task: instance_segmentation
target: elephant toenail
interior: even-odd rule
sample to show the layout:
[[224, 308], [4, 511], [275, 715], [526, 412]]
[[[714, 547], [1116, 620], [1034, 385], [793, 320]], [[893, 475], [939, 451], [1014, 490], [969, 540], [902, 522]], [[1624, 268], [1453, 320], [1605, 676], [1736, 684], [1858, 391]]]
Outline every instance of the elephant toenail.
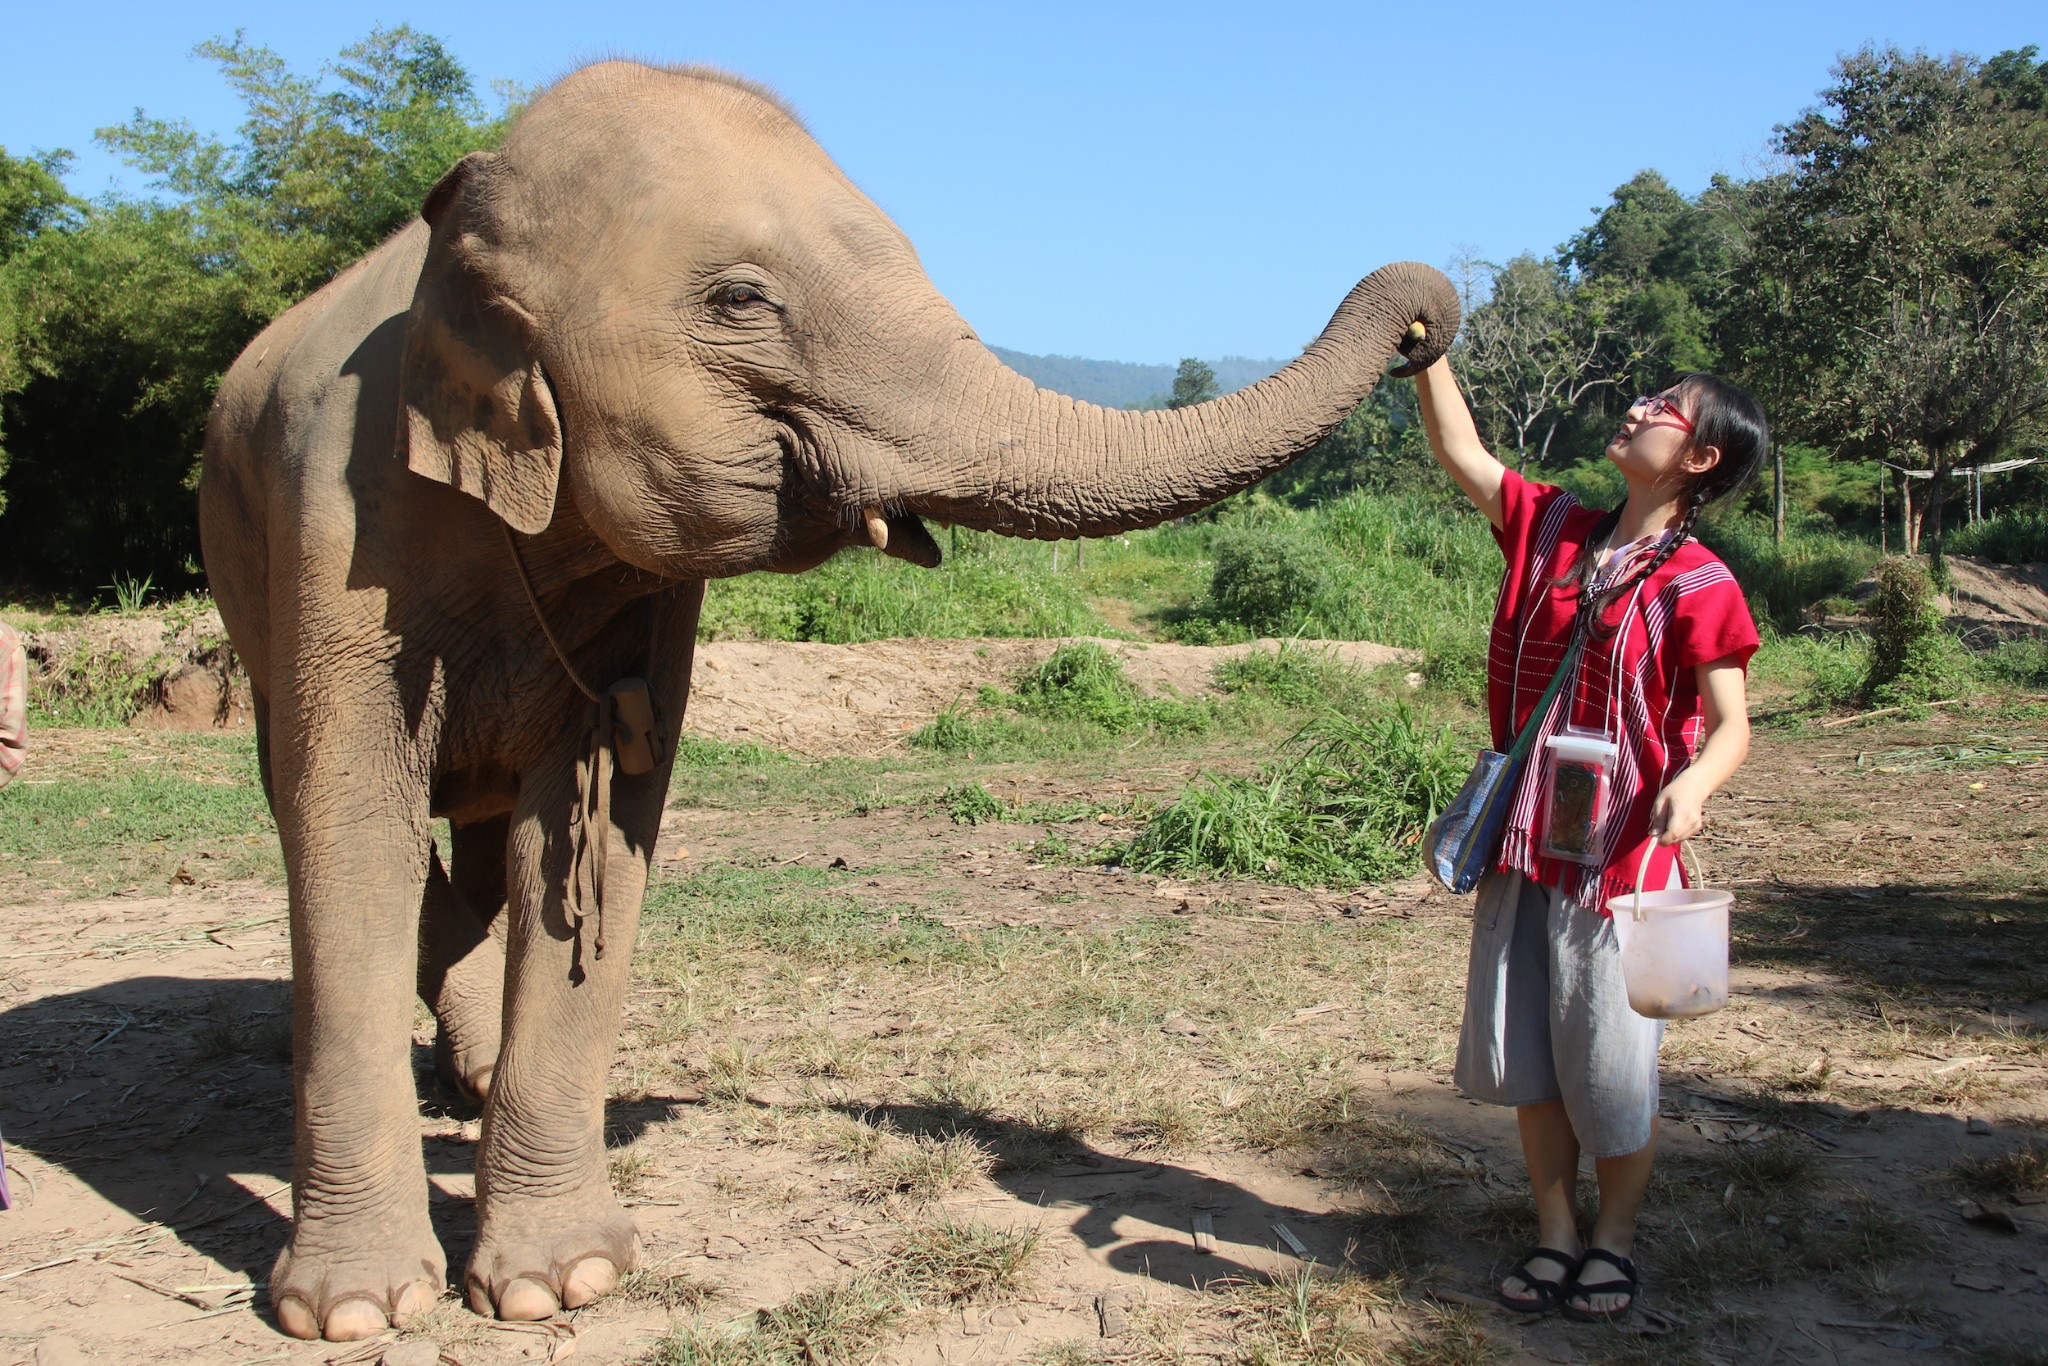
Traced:
[[438, 1299], [438, 1292], [427, 1283], [416, 1281], [407, 1285], [399, 1294], [392, 1315], [394, 1326], [404, 1327], [409, 1320], [428, 1311]]
[[342, 1302], [329, 1310], [326, 1318], [324, 1335], [328, 1341], [339, 1342], [357, 1341], [383, 1332], [389, 1325], [389, 1318], [381, 1307], [365, 1299], [350, 1299]]
[[320, 1335], [320, 1322], [307, 1303], [296, 1296], [285, 1296], [276, 1300], [273, 1307], [281, 1330], [289, 1336], [304, 1340], [318, 1339]]
[[498, 1297], [496, 1308], [497, 1315], [501, 1320], [529, 1322], [545, 1320], [553, 1316], [560, 1308], [559, 1302], [549, 1288], [537, 1280], [521, 1277], [508, 1283]]
[[618, 1279], [617, 1269], [608, 1258], [590, 1257], [579, 1261], [564, 1278], [562, 1302], [565, 1308], [579, 1308], [608, 1293], [615, 1287]]

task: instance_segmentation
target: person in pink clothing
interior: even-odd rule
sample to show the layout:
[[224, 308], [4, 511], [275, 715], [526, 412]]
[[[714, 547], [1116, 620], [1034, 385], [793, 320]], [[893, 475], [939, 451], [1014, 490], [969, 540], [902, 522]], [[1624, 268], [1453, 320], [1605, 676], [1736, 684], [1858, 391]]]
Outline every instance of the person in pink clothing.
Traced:
[[[26, 750], [26, 653], [16, 632], [4, 622], [0, 622], [0, 788], [4, 788], [20, 769]], [[12, 1201], [6, 1178], [5, 1148], [0, 1145], [0, 1210], [12, 1208]]]
[[[1538, 1215], [1539, 1242], [1498, 1290], [1511, 1309], [1611, 1320], [1630, 1312], [1640, 1283], [1632, 1258], [1636, 1220], [1655, 1154], [1662, 1024], [1630, 1010], [1607, 901], [1644, 881], [1657, 890], [1684, 882], [1677, 846], [1703, 829], [1705, 804], [1745, 760], [1749, 742], [1744, 671], [1759, 637], [1734, 575], [1692, 536], [1702, 512], [1752, 479], [1769, 445], [1765, 415], [1749, 394], [1711, 375], [1693, 374], [1631, 404], [1604, 453], [1627, 483], [1621, 506], [1603, 512], [1505, 467], [1483, 445], [1445, 359], [1418, 376], [1421, 412], [1435, 456], [1492, 525], [1507, 563], [1488, 649], [1488, 701], [1495, 748], [1508, 750], [1569, 660], [1561, 688], [1543, 716], [1509, 809], [1496, 868], [1479, 882], [1455, 1081], [1473, 1099], [1514, 1108]], [[1574, 1198], [1581, 1155], [1594, 1159], [1599, 1214], [1582, 1239]]]
[[0, 787], [5, 787], [20, 769], [26, 752], [26, 658], [24, 648], [16, 632], [4, 622], [0, 622]]

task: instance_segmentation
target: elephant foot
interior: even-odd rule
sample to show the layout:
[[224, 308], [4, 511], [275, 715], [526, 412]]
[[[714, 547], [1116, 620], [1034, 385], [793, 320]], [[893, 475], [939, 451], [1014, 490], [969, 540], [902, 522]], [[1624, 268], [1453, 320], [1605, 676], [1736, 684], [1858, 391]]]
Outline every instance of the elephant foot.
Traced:
[[442, 1021], [437, 1030], [434, 1048], [434, 1058], [437, 1075], [444, 1086], [480, 1105], [488, 1097], [498, 1058], [498, 1040], [494, 1034], [487, 1042], [472, 1040]]
[[509, 1321], [545, 1320], [564, 1309], [577, 1309], [612, 1291], [620, 1276], [640, 1265], [641, 1243], [630, 1216], [606, 1192], [599, 1198], [564, 1196], [520, 1199], [512, 1210], [503, 1198], [493, 1201], [466, 1277], [468, 1301], [476, 1313]]
[[308, 1238], [306, 1229], [295, 1231], [292, 1242], [280, 1256], [269, 1279], [269, 1296], [280, 1328], [293, 1338], [349, 1342], [373, 1336], [391, 1327], [401, 1327], [436, 1304], [446, 1283], [444, 1254], [430, 1232], [422, 1229], [409, 1234], [379, 1220], [350, 1220], [350, 1225], [365, 1225], [347, 1246], [335, 1246], [337, 1229], [323, 1229], [321, 1238]]

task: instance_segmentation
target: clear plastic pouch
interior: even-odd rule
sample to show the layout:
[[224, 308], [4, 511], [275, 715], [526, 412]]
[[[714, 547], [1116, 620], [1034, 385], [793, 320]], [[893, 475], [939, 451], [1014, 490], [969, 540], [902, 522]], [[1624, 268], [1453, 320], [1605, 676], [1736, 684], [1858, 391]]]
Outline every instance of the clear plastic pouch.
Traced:
[[1597, 864], [1603, 855], [1603, 820], [1613, 764], [1619, 747], [1601, 734], [1570, 728], [1546, 738], [1541, 779], [1544, 811], [1542, 817], [1542, 851], [1547, 857], [1582, 864]]

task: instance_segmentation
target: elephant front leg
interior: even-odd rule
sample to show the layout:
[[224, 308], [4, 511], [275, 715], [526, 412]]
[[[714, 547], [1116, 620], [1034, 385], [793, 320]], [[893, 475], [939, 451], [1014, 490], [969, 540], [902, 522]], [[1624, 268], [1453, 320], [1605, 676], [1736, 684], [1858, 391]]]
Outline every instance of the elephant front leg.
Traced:
[[[280, 1327], [293, 1337], [346, 1341], [369, 1337], [432, 1306], [445, 1284], [445, 1258], [429, 1224], [425, 1176], [410, 1058], [418, 913], [426, 871], [425, 792], [409, 803], [395, 781], [378, 787], [379, 801], [349, 808], [279, 800], [279, 821], [286, 851], [292, 913], [296, 1130], [293, 1233], [270, 1276], [269, 1291]], [[371, 766], [356, 755], [316, 765], [301, 751], [279, 765], [280, 794], [313, 793], [307, 774], [365, 773]]]
[[614, 1051], [645, 878], [647, 853], [657, 822], [665, 774], [617, 781], [605, 913], [606, 953], [595, 956], [593, 925], [579, 937], [563, 898], [569, 863], [566, 837], [546, 841], [539, 811], [566, 812], [573, 801], [568, 788], [522, 801], [510, 838], [511, 927], [502, 1046], [486, 1110], [478, 1163], [479, 1239], [466, 1280], [472, 1308], [510, 1320], [539, 1320], [604, 1295], [640, 1258], [639, 1234], [610, 1189], [603, 1125], [608, 1071]]

